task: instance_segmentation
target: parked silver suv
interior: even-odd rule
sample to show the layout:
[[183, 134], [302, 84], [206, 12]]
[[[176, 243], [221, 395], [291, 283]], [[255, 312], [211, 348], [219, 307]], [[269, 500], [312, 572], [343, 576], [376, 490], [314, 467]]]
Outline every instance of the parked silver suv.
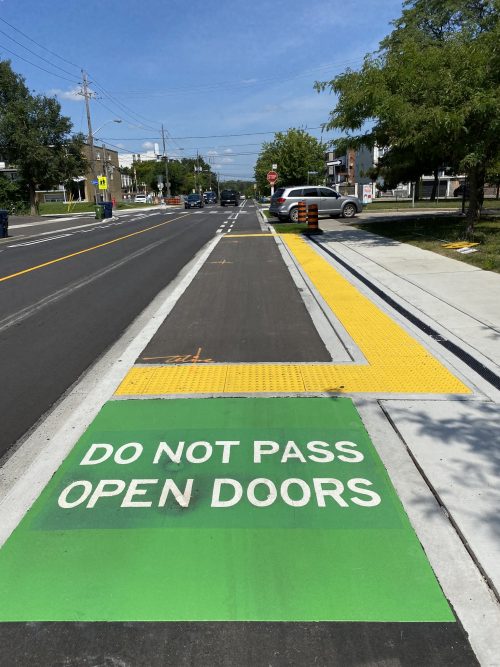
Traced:
[[304, 200], [308, 204], [318, 204], [318, 214], [340, 215], [346, 218], [351, 218], [362, 211], [363, 203], [355, 196], [342, 196], [333, 189], [322, 186], [310, 186], [278, 187], [271, 199], [269, 211], [272, 216], [278, 217], [281, 221], [288, 220], [296, 223], [298, 219], [298, 202]]

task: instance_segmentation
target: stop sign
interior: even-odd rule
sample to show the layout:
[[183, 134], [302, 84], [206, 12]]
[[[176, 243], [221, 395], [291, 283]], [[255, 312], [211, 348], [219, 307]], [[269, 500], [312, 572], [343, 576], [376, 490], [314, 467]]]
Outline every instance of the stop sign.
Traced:
[[272, 185], [277, 181], [278, 177], [278, 173], [275, 171], [269, 171], [266, 177], [268, 182]]

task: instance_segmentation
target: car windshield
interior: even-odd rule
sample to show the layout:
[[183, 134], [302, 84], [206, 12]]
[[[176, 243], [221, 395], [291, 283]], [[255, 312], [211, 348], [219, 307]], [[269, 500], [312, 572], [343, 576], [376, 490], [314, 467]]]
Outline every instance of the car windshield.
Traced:
[[199, 200], [200, 196], [195, 194], [191, 194], [188, 196], [188, 200], [191, 201], [195, 201]]

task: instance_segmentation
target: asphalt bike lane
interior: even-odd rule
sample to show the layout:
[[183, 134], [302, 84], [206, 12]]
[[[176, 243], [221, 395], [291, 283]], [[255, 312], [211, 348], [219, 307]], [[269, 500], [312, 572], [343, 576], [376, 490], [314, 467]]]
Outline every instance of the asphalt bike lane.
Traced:
[[[1, 631], [19, 650], [25, 640], [33, 641], [35, 657], [69, 659], [107, 654], [134, 664], [190, 663], [299, 664], [367, 664], [398, 660], [398, 664], [477, 664], [464, 633], [442, 591], [352, 400], [340, 394], [400, 392], [467, 395], [471, 389], [331, 268], [308, 243], [286, 236], [282, 241], [363, 353], [363, 361], [342, 362], [329, 356], [282, 263], [280, 272], [275, 237], [262, 231], [254, 218], [239, 215], [115, 392], [0, 552]], [[255, 345], [241, 346], [245, 336]], [[304, 352], [294, 344], [299, 336]]]

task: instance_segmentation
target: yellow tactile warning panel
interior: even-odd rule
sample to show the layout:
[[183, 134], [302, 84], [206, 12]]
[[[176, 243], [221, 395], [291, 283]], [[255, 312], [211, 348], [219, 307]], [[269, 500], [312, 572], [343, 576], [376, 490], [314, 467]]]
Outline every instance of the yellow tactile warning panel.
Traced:
[[176, 394], [298, 393], [308, 392], [357, 393], [468, 394], [472, 391], [458, 379], [417, 341], [338, 272], [302, 238], [289, 234], [281, 237], [323, 298], [365, 356], [367, 365], [345, 364], [193, 364], [133, 367], [117, 390], [116, 395], [144, 396]]

